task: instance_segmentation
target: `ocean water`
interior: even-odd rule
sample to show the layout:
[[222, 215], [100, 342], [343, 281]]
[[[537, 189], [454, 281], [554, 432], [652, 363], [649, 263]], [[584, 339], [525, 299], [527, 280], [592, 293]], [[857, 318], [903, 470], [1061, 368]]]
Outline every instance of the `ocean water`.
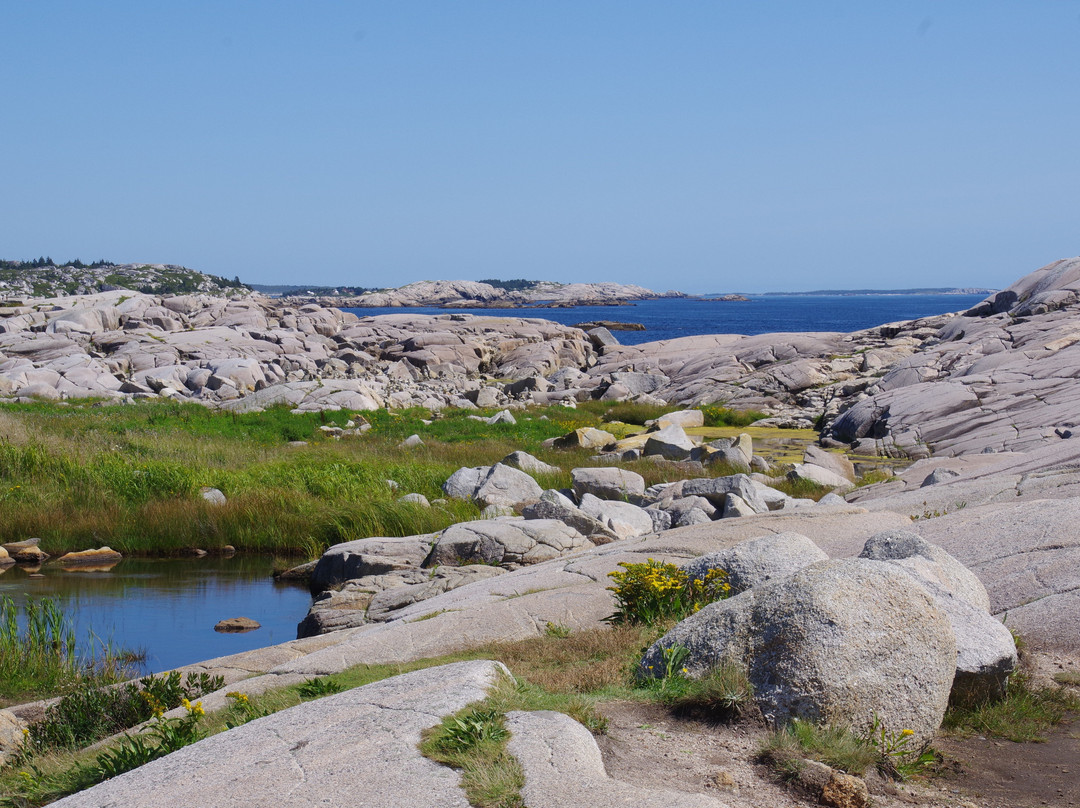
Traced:
[[599, 320], [641, 323], [646, 331], [618, 331], [615, 335], [621, 344], [635, 344], [695, 335], [721, 333], [754, 335], [763, 333], [825, 331], [847, 332], [860, 330], [891, 322], [966, 310], [984, 299], [984, 295], [867, 295], [863, 296], [751, 296], [749, 301], [711, 302], [681, 299], [662, 299], [641, 301], [624, 306], [583, 306], [572, 308], [485, 309], [395, 308], [345, 308], [361, 317], [381, 314], [465, 312], [482, 316], [531, 317], [546, 319], [568, 325]]

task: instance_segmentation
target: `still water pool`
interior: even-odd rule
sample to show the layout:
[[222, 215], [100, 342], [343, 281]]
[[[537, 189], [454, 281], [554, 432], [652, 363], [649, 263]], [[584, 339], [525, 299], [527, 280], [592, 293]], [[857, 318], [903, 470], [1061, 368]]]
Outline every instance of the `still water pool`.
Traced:
[[[145, 652], [144, 672], [159, 672], [190, 663], [296, 639], [296, 624], [304, 617], [311, 600], [306, 586], [272, 581], [272, 560], [266, 557], [237, 556], [232, 558], [210, 557], [195, 559], [125, 559], [108, 569], [64, 569], [47, 565], [41, 568], [42, 578], [34, 578], [17, 566], [0, 572], [0, 594], [13, 598], [21, 606], [27, 598], [56, 597], [75, 626], [81, 649], [88, 648], [90, 633], [116, 647]], [[219, 620], [239, 616], [249, 617], [261, 623], [261, 629], [242, 634], [224, 634], [213, 631]]]

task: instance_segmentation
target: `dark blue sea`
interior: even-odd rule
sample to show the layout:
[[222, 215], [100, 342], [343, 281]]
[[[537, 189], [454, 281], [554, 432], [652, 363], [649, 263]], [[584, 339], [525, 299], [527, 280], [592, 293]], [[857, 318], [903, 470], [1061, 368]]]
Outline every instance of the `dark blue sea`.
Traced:
[[679, 299], [647, 300], [624, 306], [583, 306], [572, 308], [549, 308], [523, 309], [358, 308], [344, 309], [362, 317], [381, 314], [466, 312], [482, 316], [537, 317], [571, 325], [589, 321], [606, 320], [639, 323], [645, 326], [646, 331], [618, 331], [615, 336], [623, 344], [633, 344], [702, 334], [729, 333], [752, 335], [765, 333], [822, 331], [851, 332], [891, 322], [969, 309], [983, 299], [985, 295], [861, 295], [857, 296], [751, 296], [749, 301], [713, 302]]

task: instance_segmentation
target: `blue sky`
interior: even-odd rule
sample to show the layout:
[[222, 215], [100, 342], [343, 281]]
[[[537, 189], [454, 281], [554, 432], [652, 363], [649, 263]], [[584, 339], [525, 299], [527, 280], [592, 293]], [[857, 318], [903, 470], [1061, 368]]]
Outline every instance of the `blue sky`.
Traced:
[[1080, 252], [1080, 2], [1073, 0], [850, 2], [673, 2], [534, 0], [407, 2], [34, 2], [0, 4], [0, 257], [169, 262], [252, 282], [385, 286], [432, 278], [516, 278], [637, 282], [650, 288], [708, 292], [923, 286], [1001, 286], [1050, 261]]

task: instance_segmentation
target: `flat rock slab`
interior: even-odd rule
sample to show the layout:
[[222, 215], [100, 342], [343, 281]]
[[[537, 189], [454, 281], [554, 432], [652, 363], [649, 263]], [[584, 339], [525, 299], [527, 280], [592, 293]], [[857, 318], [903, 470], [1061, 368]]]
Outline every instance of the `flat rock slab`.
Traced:
[[325, 805], [377, 808], [411, 808], [423, 805], [469, 808], [456, 771], [422, 757], [417, 748], [423, 729], [436, 725], [443, 717], [483, 698], [506, 668], [495, 662], [476, 660], [416, 671], [294, 707], [210, 738], [54, 804], [70, 808], [253, 808]]
[[566, 714], [548, 711], [528, 712], [513, 711], [507, 714], [507, 726], [511, 733], [509, 750], [523, 767], [526, 781], [522, 793], [526, 805], [548, 808], [612, 808], [631, 805], [637, 808], [724, 808], [725, 803], [706, 795], [669, 790], [651, 789], [613, 779], [607, 775], [599, 747], [587, 729]]
[[1080, 500], [1072, 498], [1061, 500], [1037, 500], [964, 509], [951, 514], [919, 523], [918, 531], [925, 539], [941, 546], [978, 576], [985, 585], [990, 598], [992, 612], [1004, 618], [1006, 626], [1021, 633], [1028, 642], [1038, 646], [1074, 651], [1080, 647], [1080, 550], [1080, 538], [1074, 529], [1080, 518]]

